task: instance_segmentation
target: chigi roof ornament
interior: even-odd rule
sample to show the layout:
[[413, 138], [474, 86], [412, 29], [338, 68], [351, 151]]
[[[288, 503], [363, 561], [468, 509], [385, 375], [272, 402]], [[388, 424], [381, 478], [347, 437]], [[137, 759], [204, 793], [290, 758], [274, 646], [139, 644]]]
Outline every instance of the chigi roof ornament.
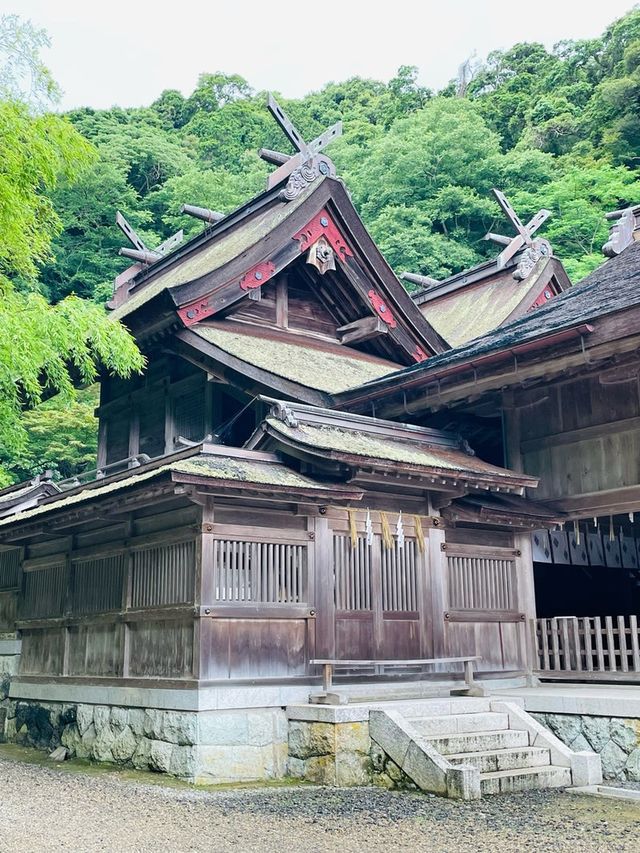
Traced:
[[272, 95], [269, 94], [267, 104], [268, 108], [293, 146], [297, 149], [297, 154], [289, 155], [267, 149], [261, 149], [259, 154], [265, 160], [279, 167], [268, 176], [267, 189], [271, 189], [286, 180], [286, 185], [279, 195], [283, 201], [293, 200], [310, 184], [322, 175], [335, 175], [335, 166], [329, 158], [320, 153], [329, 143], [342, 134], [342, 122], [338, 122], [308, 144]]
[[489, 232], [485, 235], [484, 239], [493, 241], [505, 247], [497, 259], [497, 268], [502, 269], [520, 250], [525, 249], [513, 275], [517, 280], [523, 280], [530, 274], [535, 264], [540, 258], [551, 254], [551, 247], [547, 240], [540, 239], [534, 240], [533, 235], [552, 213], [548, 210], [542, 208], [525, 226], [520, 219], [505, 195], [499, 190], [494, 187], [493, 192], [500, 207], [517, 232], [513, 238]]
[[184, 238], [184, 234], [182, 229], [177, 232], [158, 246], [153, 249], [149, 249], [125, 218], [119, 210], [116, 215], [116, 223], [123, 233], [135, 248], [122, 247], [119, 251], [120, 255], [131, 259], [144, 265], [150, 265], [161, 258], [182, 242]]

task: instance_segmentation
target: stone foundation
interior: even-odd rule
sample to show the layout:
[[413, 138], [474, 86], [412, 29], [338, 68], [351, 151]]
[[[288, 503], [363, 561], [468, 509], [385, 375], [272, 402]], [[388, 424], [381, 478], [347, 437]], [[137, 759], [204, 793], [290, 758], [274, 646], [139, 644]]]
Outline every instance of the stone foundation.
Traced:
[[371, 760], [370, 756], [371, 744], [368, 721], [323, 722], [302, 720], [290, 720], [288, 741], [289, 751], [288, 769], [290, 776], [319, 784], [346, 787], [366, 785], [371, 784]]
[[640, 781], [640, 719], [572, 714], [538, 713], [530, 712], [531, 716], [551, 730], [558, 738], [575, 751], [589, 750], [599, 754], [602, 762], [603, 778], [607, 780], [628, 781]]
[[6, 740], [47, 750], [65, 745], [71, 756], [170, 774], [188, 781], [213, 783], [268, 780], [285, 776], [287, 753], [287, 721], [282, 709], [255, 709], [227, 711], [188, 712], [86, 704], [66, 705], [58, 703], [7, 701], [4, 729]]

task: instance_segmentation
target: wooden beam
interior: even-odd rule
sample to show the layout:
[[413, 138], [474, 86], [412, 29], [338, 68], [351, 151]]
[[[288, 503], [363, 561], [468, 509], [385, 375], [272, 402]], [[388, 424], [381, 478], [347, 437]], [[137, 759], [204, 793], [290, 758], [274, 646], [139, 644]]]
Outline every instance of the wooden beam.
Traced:
[[378, 316], [368, 316], [339, 327], [336, 330], [340, 339], [340, 342], [345, 345], [357, 342], [363, 342], [388, 333], [388, 327]]

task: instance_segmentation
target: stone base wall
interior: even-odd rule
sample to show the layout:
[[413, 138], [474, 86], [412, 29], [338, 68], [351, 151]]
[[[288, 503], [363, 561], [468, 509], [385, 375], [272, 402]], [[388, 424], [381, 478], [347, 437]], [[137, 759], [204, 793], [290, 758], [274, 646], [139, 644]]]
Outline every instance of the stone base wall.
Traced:
[[530, 712], [531, 716], [547, 727], [562, 741], [575, 751], [589, 750], [598, 753], [601, 757], [604, 780], [629, 781], [640, 781], [640, 719], [570, 714], [540, 713]]
[[256, 709], [214, 712], [187, 712], [100, 705], [7, 701], [4, 729], [6, 740], [47, 750], [65, 745], [71, 756], [170, 774], [188, 781], [214, 783], [263, 780], [283, 777], [286, 773], [287, 745], [287, 722], [283, 709]]
[[372, 781], [371, 743], [368, 721], [329, 722], [300, 720], [289, 720], [289, 757], [288, 768], [290, 776], [319, 784], [345, 787], [367, 785]]

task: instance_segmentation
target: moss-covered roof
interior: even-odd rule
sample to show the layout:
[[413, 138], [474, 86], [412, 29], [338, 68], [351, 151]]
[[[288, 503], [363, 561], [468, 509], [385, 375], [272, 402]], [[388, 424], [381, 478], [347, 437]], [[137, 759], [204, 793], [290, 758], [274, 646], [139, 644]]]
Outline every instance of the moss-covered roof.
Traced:
[[464, 452], [420, 445], [416, 442], [400, 441], [364, 432], [360, 430], [350, 430], [322, 425], [314, 425], [299, 422], [297, 427], [291, 427], [275, 417], [268, 417], [267, 422], [270, 427], [285, 436], [316, 450], [332, 451], [349, 456], [358, 456], [369, 459], [391, 461], [423, 468], [488, 476], [509, 478], [513, 476], [512, 472], [489, 464]]
[[514, 280], [512, 268], [463, 289], [459, 289], [419, 305], [423, 315], [446, 340], [454, 347], [486, 334], [499, 326], [507, 320], [529, 293], [534, 299], [539, 293], [532, 293], [549, 259], [545, 258], [538, 262], [536, 268], [525, 281]]
[[171, 465], [170, 469], [175, 472], [187, 475], [202, 477], [210, 477], [215, 479], [255, 484], [304, 489], [326, 489], [326, 486], [302, 476], [282, 464], [250, 460], [234, 457], [199, 455], [182, 460]]
[[303, 340], [299, 343], [260, 335], [258, 329], [249, 331], [228, 330], [220, 326], [195, 325], [190, 329], [202, 338], [233, 356], [261, 369], [309, 388], [329, 393], [337, 393], [387, 375], [399, 369], [399, 365], [359, 354], [347, 348], [337, 351], [306, 345]]
[[199, 249], [195, 248], [191, 254], [187, 254], [181, 262], [177, 262], [155, 276], [151, 273], [146, 282], [142, 282], [139, 289], [125, 302], [114, 310], [110, 316], [115, 320], [121, 320], [166, 289], [193, 281], [223, 266], [260, 241], [281, 223], [291, 216], [295, 211], [320, 185], [324, 178], [314, 182], [294, 200], [288, 203], [278, 202], [270, 205], [253, 216], [219, 233], [214, 231], [209, 242]]
[[172, 462], [141, 473], [133, 473], [122, 479], [96, 486], [96, 481], [82, 489], [69, 494], [61, 493], [60, 498], [0, 520], [0, 527], [34, 518], [50, 511], [70, 508], [78, 504], [131, 488], [167, 472], [224, 481], [234, 485], [247, 484], [284, 488], [340, 492], [341, 487], [322, 484], [300, 475], [280, 463], [214, 454], [200, 454]]

